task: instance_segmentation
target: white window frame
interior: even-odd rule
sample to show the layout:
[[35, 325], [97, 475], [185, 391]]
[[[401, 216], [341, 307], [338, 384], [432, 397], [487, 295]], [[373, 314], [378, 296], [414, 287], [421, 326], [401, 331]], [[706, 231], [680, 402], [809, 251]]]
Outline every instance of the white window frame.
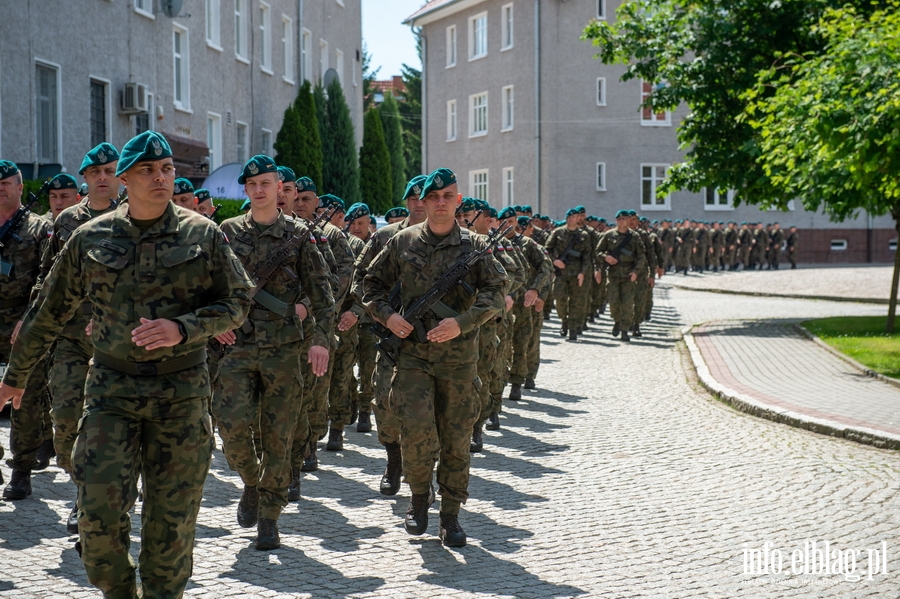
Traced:
[[213, 172], [224, 163], [223, 158], [222, 129], [222, 118], [220, 114], [209, 112], [207, 114], [207, 143], [209, 151], [209, 174]]
[[133, 5], [135, 13], [152, 20], [155, 20], [155, 15], [153, 12], [153, 6], [154, 0], [134, 0]]
[[[175, 109], [185, 112], [191, 113], [190, 72], [190, 34], [189, 29], [176, 23], [173, 23], [173, 99]], [[176, 96], [178, 85], [178, 70], [174, 67], [180, 58], [181, 64], [181, 76], [182, 98], [180, 99]], [[181, 49], [180, 54], [176, 54], [174, 43], [176, 33], [180, 33], [182, 37]]]
[[260, 68], [262, 72], [270, 75], [274, 75], [272, 68], [272, 41], [271, 6], [265, 2], [259, 2], [260, 14]]
[[248, 6], [249, 0], [235, 0], [235, 9], [234, 13], [235, 19], [235, 55], [236, 59], [250, 65], [248, 44], [249, 36], [247, 35], [249, 23], [249, 10]]
[[606, 164], [603, 162], [596, 162], [595, 178], [596, 186], [596, 191], [601, 192], [607, 191], [606, 182]]
[[[273, 145], [274, 141], [273, 132], [271, 129], [261, 128], [261, 137], [263, 141], [262, 145], [263, 148], [261, 153], [268, 156], [272, 157], [273, 153]], [[268, 143], [265, 143], [266, 136], [268, 136]]]
[[457, 99], [447, 101], [447, 142], [455, 141], [457, 139], [458, 129], [458, 120]]
[[[706, 187], [703, 193], [704, 211], [734, 211], [734, 206], [733, 201], [735, 193], [733, 190], [726, 190], [723, 198], [721, 190]], [[711, 205], [708, 201], [710, 198], [710, 193], [712, 193], [713, 202]], [[724, 198], [724, 204], [722, 201]]]
[[[652, 92], [652, 84], [641, 79], [641, 109], [641, 125], [653, 127], [671, 126], [671, 114], [668, 110], [663, 113], [651, 113], [649, 118], [645, 117], [645, 112], [650, 109], [644, 108], [643, 104], [646, 99]], [[644, 90], [645, 86], [650, 86], [650, 90]]]
[[324, 83], [324, 79], [325, 73], [329, 67], [329, 46], [328, 42], [320, 38], [320, 73], [319, 78]]
[[[671, 194], [667, 194], [663, 204], [658, 204], [659, 198], [656, 197], [656, 190], [669, 171], [670, 165], [662, 163], [642, 163], [640, 166], [640, 181], [639, 204], [642, 210], [667, 211], [671, 211]], [[651, 184], [650, 196], [651, 204], [645, 204], [643, 200], [644, 182], [644, 168], [652, 168], [650, 180]], [[656, 168], [664, 168], [665, 170], [662, 178], [657, 178], [658, 173], [656, 173]]]
[[501, 7], [501, 52], [514, 48], [514, 4], [510, 3]]
[[112, 112], [111, 103], [112, 89], [112, 85], [110, 80], [92, 75], [89, 75], [89, 81], [105, 85], [105, 129], [104, 136], [106, 141], [111, 140]]
[[451, 68], [456, 66], [457, 62], [457, 25], [451, 25], [446, 28], [446, 68]]
[[206, 27], [206, 42], [207, 46], [217, 51], [221, 52], [223, 49], [221, 45], [221, 0], [206, 0], [205, 5]]
[[596, 102], [597, 106], [607, 106], [607, 92], [606, 77], [597, 77], [597, 83], [595, 91], [596, 95]]
[[344, 67], [344, 54], [341, 50], [336, 48], [335, 52], [336, 56], [336, 65], [335, 69], [337, 73], [338, 77], [338, 81], [341, 83], [342, 87], [345, 86]]
[[597, 11], [596, 18], [600, 20], [606, 20], [607, 18], [606, 0], [597, 0]]
[[849, 247], [848, 240], [846, 239], [831, 239], [830, 244], [829, 251], [847, 251]]
[[514, 167], [506, 167], [502, 169], [502, 206], [505, 208], [514, 204]]
[[313, 69], [312, 56], [312, 32], [304, 27], [301, 33], [301, 66], [302, 68], [301, 79], [313, 82], [312, 73]]
[[510, 85], [502, 88], [501, 99], [501, 132], [506, 132], [514, 130], [514, 85]]
[[[469, 18], [468, 23], [468, 46], [469, 62], [480, 59], [488, 56], [488, 14], [486, 11]], [[482, 38], [483, 46], [481, 53], [476, 53], [479, 45], [476, 38]], [[483, 27], [479, 29], [477, 22], [483, 19]]]
[[[33, 66], [33, 71], [35, 78], [35, 91], [37, 91], [37, 66], [54, 71], [56, 75], [55, 124], [55, 133], [56, 141], [55, 156], [49, 158], [49, 163], [62, 163], [62, 150], [63, 146], [62, 139], [62, 84], [61, 67], [59, 64], [40, 59], [36, 59]], [[45, 157], [36, 155], [38, 147], [36, 134], [38, 129], [37, 116], [37, 108], [35, 104], [35, 138], [36, 161], [43, 163]], [[36, 105], [37, 99], [37, 93], [33, 99]]]
[[[489, 93], [486, 91], [480, 93], [469, 95], [469, 138], [480, 137], [488, 135], [489, 127], [489, 115], [488, 111], [489, 101]], [[484, 129], [476, 129], [476, 124], [479, 121], [475, 111], [483, 108], [484, 112]], [[475, 100], [482, 97], [484, 98], [483, 106], [476, 107]]]
[[[235, 149], [237, 156], [237, 161], [244, 165], [249, 159], [249, 148], [250, 138], [249, 134], [250, 130], [248, 123], [240, 121], [236, 121], [236, 138]], [[240, 133], [243, 130], [244, 135], [243, 144], [243, 151], [241, 151], [240, 145], [241, 137]]]
[[292, 85], [295, 85], [294, 76], [294, 49], [293, 26], [293, 21], [289, 16], [282, 14], [282, 39], [284, 71], [283, 81]]
[[344, 8], [345, 4], [344, 0], [336, 0], [337, 4]]
[[[470, 171], [469, 175], [470, 189], [469, 189], [471, 197], [481, 199], [489, 203], [489, 169], [481, 169]], [[481, 187], [484, 191], [484, 197], [481, 197], [477, 190]], [[483, 174], [483, 181], [479, 180]]]

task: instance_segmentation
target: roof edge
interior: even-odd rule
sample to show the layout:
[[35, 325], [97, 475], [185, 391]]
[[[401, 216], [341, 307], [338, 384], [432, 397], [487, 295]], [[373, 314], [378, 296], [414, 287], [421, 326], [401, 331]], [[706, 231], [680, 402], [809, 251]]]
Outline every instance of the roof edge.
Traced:
[[402, 22], [403, 24], [411, 26], [423, 26], [440, 19], [451, 15], [484, 2], [486, 0], [450, 0], [442, 4], [428, 8], [427, 4]]

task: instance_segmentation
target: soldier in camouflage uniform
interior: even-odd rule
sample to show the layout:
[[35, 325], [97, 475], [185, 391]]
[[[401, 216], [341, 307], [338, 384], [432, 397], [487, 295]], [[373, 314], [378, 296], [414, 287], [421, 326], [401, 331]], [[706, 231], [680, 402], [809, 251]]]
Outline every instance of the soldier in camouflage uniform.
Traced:
[[[237, 511], [238, 523], [245, 528], [257, 525], [256, 549], [274, 549], [280, 545], [277, 522], [283, 507], [287, 504], [290, 481], [290, 453], [299, 410], [302, 406], [303, 383], [299, 361], [303, 339], [302, 320], [305, 307], [299, 309], [302, 288], [311, 300], [317, 329], [307, 357], [316, 376], [322, 376], [328, 366], [328, 325], [331, 321], [333, 302], [327, 268], [314, 239], [308, 239], [298, 246], [291, 245], [292, 238], [307, 236], [306, 226], [277, 209], [277, 193], [282, 186], [274, 160], [258, 154], [248, 161], [238, 179], [251, 201], [251, 213], [226, 220], [221, 226], [231, 246], [248, 273], [256, 273], [281, 252], [289, 251], [289, 256], [268, 280], [260, 281], [248, 319], [235, 329], [216, 337], [227, 348], [219, 363], [217, 386], [213, 407], [229, 466], [239, 474], [245, 486]], [[250, 428], [259, 433], [261, 447], [256, 449]], [[261, 449], [262, 458], [257, 458], [257, 449]]]
[[471, 434], [480, 409], [478, 388], [481, 384], [476, 371], [479, 326], [503, 308], [503, 290], [507, 277], [503, 268], [489, 253], [475, 264], [465, 281], [476, 292], [473, 297], [459, 285], [442, 298], [447, 313], [456, 312], [458, 316], [425, 318], [426, 339], [419, 339], [412, 324], [408, 322], [390, 305], [389, 294], [397, 281], [402, 282], [401, 305], [406, 306], [429, 290], [437, 278], [466, 252], [480, 250], [483, 242], [458, 226], [453, 217], [461, 199], [454, 174], [447, 169], [438, 169], [428, 176], [423, 192], [428, 219], [425, 224], [405, 229], [394, 236], [369, 266], [364, 282], [364, 300], [368, 309], [396, 335], [405, 340], [400, 349], [390, 397], [391, 408], [400, 421], [403, 467], [412, 495], [405, 522], [408, 534], [423, 534], [427, 528], [427, 512], [435, 494], [431, 485], [435, 463], [438, 457], [437, 479], [441, 496], [440, 537], [445, 545], [458, 547], [466, 544], [466, 536], [458, 520], [459, 507], [468, 497]]
[[746, 222], [742, 222], [739, 234], [739, 259], [744, 271], [750, 269], [750, 262], [752, 250], [754, 242], [754, 234], [750, 224]]
[[211, 456], [211, 427], [207, 411], [209, 388], [204, 349], [209, 337], [239, 326], [248, 312], [251, 282], [217, 227], [208, 219], [176, 207], [171, 202], [175, 173], [169, 143], [156, 132], [145, 132], [125, 144], [116, 173], [127, 188], [130, 201], [78, 228], [65, 244], [42, 287], [35, 314], [22, 329], [0, 392], [0, 404], [12, 399], [17, 409], [29, 376], [54, 339], [87, 300], [92, 303], [94, 357], [85, 382], [85, 406], [73, 455], [78, 494], [80, 541], [88, 580], [110, 598], [141, 596], [134, 564], [129, 554], [131, 521], [138, 475], [143, 481], [140, 577], [147, 597], [181, 597], [191, 573], [195, 526]]
[[723, 268], [732, 271], [737, 269], [739, 242], [739, 232], [734, 221], [730, 221], [723, 233], [724, 242], [723, 255]]
[[195, 190], [193, 184], [187, 178], [176, 178], [175, 183], [172, 200], [175, 205], [194, 212], [197, 202], [195, 196]]
[[52, 216], [51, 220], [55, 221], [64, 210], [75, 205], [79, 202], [79, 187], [75, 178], [69, 174], [61, 173], [52, 178], [48, 190], [49, 210], [48, 214]]
[[545, 247], [558, 273], [554, 283], [554, 297], [557, 311], [562, 322], [560, 336], [567, 336], [572, 341], [577, 339], [578, 332], [586, 319], [582, 297], [582, 290], [586, 278], [593, 275], [593, 266], [589, 235], [578, 227], [579, 211], [576, 207], [567, 211], [565, 225], [553, 231]]
[[388, 225], [389, 224], [393, 224], [401, 222], [408, 217], [410, 213], [408, 209], [403, 207], [394, 207], [387, 211], [384, 217]]
[[607, 279], [610, 308], [610, 315], [614, 321], [613, 336], [621, 334], [622, 341], [630, 341], [628, 332], [635, 319], [634, 310], [637, 279], [647, 273], [644, 245], [639, 236], [629, 228], [630, 210], [619, 210], [616, 216], [616, 228], [605, 231], [598, 246], [596, 257], [597, 261], [604, 261], [609, 265]]
[[[45, 250], [52, 224], [40, 216], [29, 211], [16, 230], [6, 236], [0, 249], [0, 363], [10, 362], [11, 341], [15, 336], [29, 302], [29, 297], [39, 273], [41, 256]], [[45, 430], [49, 416], [49, 402], [46, 391], [46, 364], [42, 360], [34, 374], [32, 384], [23, 400], [26, 409], [12, 411], [10, 430], [12, 479], [3, 492], [3, 498], [9, 500], [25, 499], [32, 491], [30, 477], [37, 456], [48, 437], [52, 439], [52, 430]], [[14, 163], [0, 160], [0, 226], [4, 225], [22, 208], [21, 197], [24, 189], [21, 174]], [[0, 400], [0, 409], [7, 402]], [[0, 458], [4, 452], [0, 446]]]
[[632, 210], [629, 214], [629, 227], [641, 241], [643, 245], [646, 267], [645, 271], [640, 272], [636, 283], [635, 304], [632, 328], [629, 332], [636, 338], [643, 337], [639, 326], [644, 320], [648, 311], [651, 300], [652, 289], [655, 283], [657, 260], [653, 245], [648, 232], [642, 228], [640, 220], [636, 212]]

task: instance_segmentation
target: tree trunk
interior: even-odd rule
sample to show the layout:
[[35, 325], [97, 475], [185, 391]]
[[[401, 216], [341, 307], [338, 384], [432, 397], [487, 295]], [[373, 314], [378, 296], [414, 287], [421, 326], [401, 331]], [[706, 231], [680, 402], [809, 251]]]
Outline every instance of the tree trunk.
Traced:
[[[900, 245], [898, 245], [895, 254], [893, 274], [886, 327], [886, 333], [890, 334], [894, 332], [898, 293], [898, 283], [900, 283]], [[900, 220], [895, 212], [895, 229], [898, 234], [898, 244], [900, 244]]]

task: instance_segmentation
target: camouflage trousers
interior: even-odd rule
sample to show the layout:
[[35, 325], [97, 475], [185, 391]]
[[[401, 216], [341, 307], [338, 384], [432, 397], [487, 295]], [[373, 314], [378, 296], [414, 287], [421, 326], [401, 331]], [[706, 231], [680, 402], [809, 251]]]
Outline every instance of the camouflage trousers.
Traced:
[[638, 325], [644, 321], [649, 311], [652, 299], [652, 289], [649, 284], [648, 277], [639, 275], [636, 285], [633, 323]]
[[511, 343], [511, 336], [514, 319], [513, 313], [504, 311], [503, 315], [497, 322], [496, 334], [499, 341], [489, 383], [491, 402], [489, 412], [500, 412], [502, 407], [502, 395], [510, 375], [509, 371], [512, 348]]
[[630, 328], [634, 321], [635, 296], [637, 292], [637, 282], [632, 282], [630, 278], [614, 277], [609, 277], [607, 280], [610, 314], [611, 318], [618, 324], [621, 330], [626, 331]]
[[[53, 439], [53, 426], [50, 414], [50, 399], [47, 386], [47, 377], [48, 363], [46, 357], [37, 364], [28, 380], [20, 408], [11, 410], [10, 447], [13, 469], [29, 470], [43, 442]], [[4, 348], [9, 348], [9, 337], [0, 340]], [[8, 353], [0, 356], [0, 362], [8, 364]], [[84, 384], [82, 379], [82, 390]]]
[[300, 370], [304, 391], [300, 409], [298, 410], [291, 447], [291, 468], [300, 468], [308, 454], [308, 444], [312, 438], [309, 420], [309, 409], [311, 393], [307, 391], [313, 389], [317, 378], [313, 373], [308, 360], [311, 343], [315, 329], [314, 319], [308, 317], [303, 324], [304, 336], [300, 356]]
[[391, 409], [390, 400], [391, 384], [394, 368], [379, 358], [375, 365], [375, 371], [373, 377], [373, 384], [375, 391], [374, 411], [378, 440], [383, 445], [400, 443], [400, 424]]
[[[311, 441], [317, 441], [323, 438], [328, 430], [328, 404], [330, 387], [332, 378], [331, 374], [333, 369], [334, 356], [338, 349], [337, 339], [332, 335], [329, 340], [331, 344], [329, 348], [330, 356], [327, 372], [322, 376], [314, 378], [313, 385], [308, 394], [309, 400], [303, 404], [307, 407]], [[332, 331], [336, 330], [336, 321], [332, 320], [331, 327]]]
[[92, 353], [86, 353], [85, 343], [65, 337], [59, 337], [56, 343], [49, 369], [48, 384], [51, 400], [51, 414], [54, 430], [54, 442], [57, 464], [69, 474], [73, 476], [72, 451], [77, 435], [78, 422], [82, 416], [84, 401], [84, 388]]
[[522, 299], [519, 299], [514, 306], [512, 312], [515, 317], [515, 324], [512, 334], [512, 353], [510, 367], [510, 384], [523, 384], [528, 374], [528, 354], [537, 315], [533, 307], [525, 307]]
[[329, 372], [331, 379], [329, 388], [327, 416], [331, 423], [331, 428], [341, 430], [350, 423], [352, 416], [351, 382], [353, 378], [353, 368], [356, 362], [359, 339], [356, 325], [347, 331], [337, 333], [339, 341], [338, 347], [329, 360]]
[[446, 364], [430, 363], [401, 354], [392, 381], [390, 405], [400, 424], [403, 471], [412, 494], [428, 494], [437, 460], [437, 480], [441, 497], [441, 513], [458, 515], [460, 507], [468, 498], [471, 435], [480, 411], [479, 389], [482, 385], [476, 374], [476, 364]]
[[674, 261], [676, 270], [685, 270], [689, 268], [691, 264], [692, 250], [692, 246], [689, 241], [685, 241], [684, 243], [675, 245], [675, 257]]
[[491, 381], [493, 380], [494, 372], [500, 340], [497, 334], [498, 328], [497, 317], [493, 317], [479, 327], [479, 358], [477, 364], [477, 374], [482, 384], [479, 392], [480, 410], [478, 421], [479, 425], [486, 420], [494, 410], [491, 393]]
[[606, 272], [603, 273], [603, 278], [599, 284], [597, 284], [595, 279], [592, 284], [591, 301], [589, 312], [589, 316], [597, 312], [607, 303], [606, 292], [606, 280], [605, 282]]
[[78, 489], [79, 526], [83, 560], [88, 580], [108, 598], [133, 598], [137, 596], [135, 564], [130, 555], [131, 510], [137, 498], [137, 478], [142, 477], [143, 499], [140, 510], [142, 526], [139, 565], [144, 597], [181, 597], [192, 571], [195, 530], [204, 485], [210, 465], [212, 436], [207, 397], [165, 397], [165, 389], [159, 390], [146, 398], [86, 395], [84, 416], [81, 420], [73, 454], [74, 476]]
[[558, 276], [554, 285], [554, 295], [557, 313], [564, 324], [571, 328], [576, 328], [582, 325], [586, 319], [584, 312], [584, 300], [583, 295], [584, 287], [579, 287], [577, 277], [575, 276]]
[[[542, 312], [535, 311], [533, 319], [533, 323], [532, 334], [529, 340], [529, 348], [527, 354], [527, 365], [528, 371], [527, 378], [536, 379], [538, 373], [540, 362], [540, 343], [541, 333], [544, 322]], [[605, 284], [599, 286], [605, 289]]]
[[[259, 487], [259, 517], [277, 520], [283, 507], [288, 503], [287, 493], [290, 482], [290, 460], [293, 437], [302, 400], [303, 388], [300, 367], [301, 343], [289, 343], [266, 348], [250, 343], [232, 345], [220, 362], [213, 409], [224, 445], [224, 452], [230, 468], [238, 473], [245, 485]], [[254, 432], [258, 433], [262, 459], [258, 458], [253, 436]]]
[[358, 336], [359, 340], [358, 349], [359, 384], [359, 412], [369, 412], [373, 409], [371, 405], [375, 396], [374, 377], [377, 350], [375, 345], [379, 338], [370, 330], [371, 324], [368, 320], [358, 325]]

